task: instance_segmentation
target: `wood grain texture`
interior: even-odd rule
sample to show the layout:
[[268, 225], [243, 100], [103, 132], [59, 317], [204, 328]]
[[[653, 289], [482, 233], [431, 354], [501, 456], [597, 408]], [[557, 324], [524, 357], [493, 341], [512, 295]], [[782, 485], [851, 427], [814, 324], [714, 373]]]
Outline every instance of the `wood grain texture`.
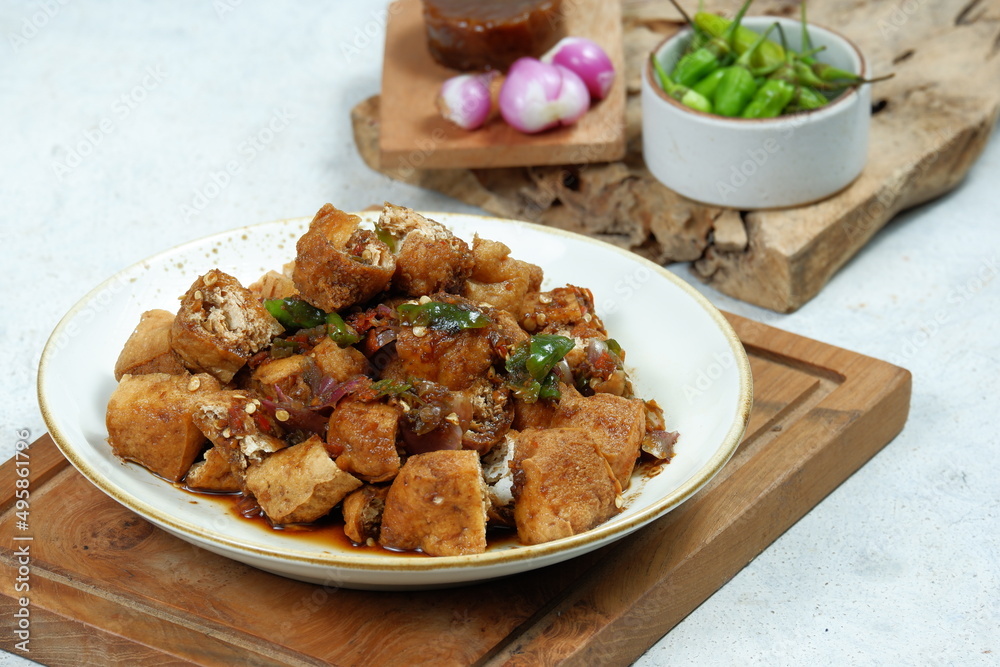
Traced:
[[[381, 125], [384, 129], [379, 140], [380, 162], [399, 170], [424, 169], [506, 167], [530, 165], [599, 162], [622, 159], [625, 154], [625, 84], [621, 80], [615, 83], [607, 98], [594, 104], [585, 116], [574, 125], [535, 135], [522, 134], [495, 117], [477, 131], [464, 131], [443, 119], [434, 102], [443, 82], [459, 73], [435, 63], [427, 48], [420, 0], [398, 0], [389, 7], [382, 81]], [[624, 66], [619, 0], [564, 0], [561, 11], [566, 34], [587, 37], [601, 44], [620, 72]]]
[[[204, 551], [164, 533], [106, 497], [65, 463], [32, 488], [32, 554], [30, 595], [34, 626], [31, 658], [46, 664], [450, 665], [627, 664], [656, 641], [895, 436], [906, 421], [910, 391], [909, 372], [888, 364], [733, 316], [731, 320], [748, 349], [754, 379], [755, 405], [746, 437], [730, 463], [698, 494], [662, 519], [622, 541], [578, 559], [490, 583], [440, 591], [395, 593], [354, 591], [287, 580]], [[31, 447], [34, 457], [58, 460], [58, 451], [46, 435]], [[2, 578], [0, 609], [15, 605], [12, 577]], [[16, 569], [10, 538], [0, 542], [0, 561], [5, 569]], [[0, 535], [12, 534], [14, 517], [10, 509], [0, 517]], [[0, 649], [14, 650], [9, 631], [0, 636]]]
[[[833, 0], [810, 6], [810, 20], [848, 35], [864, 52], [876, 76], [894, 71], [895, 77], [872, 87], [873, 112], [868, 164], [855, 183], [827, 200], [801, 207], [739, 214], [686, 200], [657, 182], [646, 169], [642, 157], [639, 87], [641, 66], [657, 43], [680, 28], [680, 17], [667, 0], [624, 0], [627, 157], [619, 161], [524, 168], [429, 171], [412, 162], [402, 164], [378, 160], [379, 100], [370, 99], [353, 109], [355, 141], [369, 166], [397, 179], [439, 191], [504, 217], [534, 221], [595, 236], [635, 251], [660, 263], [690, 260], [695, 275], [728, 295], [781, 312], [794, 311], [816, 295], [835, 273], [897, 213], [946, 193], [960, 182], [980, 154], [995, 125], [1000, 105], [1000, 0], [944, 0], [940, 2], [902, 3], [892, 0]], [[797, 16], [797, 0], [757, 0], [753, 13]], [[718, 0], [706, 2], [706, 9], [732, 14], [739, 2]]]

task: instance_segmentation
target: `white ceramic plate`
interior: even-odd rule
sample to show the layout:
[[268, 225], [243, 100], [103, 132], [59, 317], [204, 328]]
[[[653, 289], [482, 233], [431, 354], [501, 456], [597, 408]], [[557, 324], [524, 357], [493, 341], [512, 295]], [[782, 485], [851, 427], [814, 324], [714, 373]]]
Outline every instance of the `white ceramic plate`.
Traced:
[[[638, 395], [655, 399], [664, 409], [667, 427], [681, 432], [674, 460], [655, 476], [634, 476], [622, 514], [584, 534], [535, 546], [498, 545], [479, 555], [455, 557], [398, 556], [298, 539], [236, 517], [223, 503], [202, 500], [166, 482], [137, 465], [119, 462], [106, 442], [105, 409], [116, 383], [112, 373], [119, 351], [145, 309], [172, 309], [197, 276], [216, 266], [248, 284], [268, 270], [277, 269], [295, 256], [295, 242], [308, 226], [309, 219], [277, 221], [222, 233], [166, 251], [116, 274], [88, 294], [60, 321], [43, 351], [39, 371], [39, 402], [51, 436], [69, 461], [96, 486], [123, 505], [171, 533], [198, 546], [270, 572], [325, 585], [377, 589], [427, 588], [491, 579], [563, 561], [615, 541], [659, 517], [690, 497], [719, 471], [735, 451], [747, 424], [752, 398], [750, 367], [738, 338], [719, 312], [691, 287], [662, 268], [631, 253], [588, 238], [535, 225], [477, 216], [429, 213], [468, 241], [476, 233], [508, 244], [514, 256], [543, 266], [546, 289], [569, 283], [590, 287], [608, 330], [626, 349]], [[370, 222], [378, 214], [361, 214]]]

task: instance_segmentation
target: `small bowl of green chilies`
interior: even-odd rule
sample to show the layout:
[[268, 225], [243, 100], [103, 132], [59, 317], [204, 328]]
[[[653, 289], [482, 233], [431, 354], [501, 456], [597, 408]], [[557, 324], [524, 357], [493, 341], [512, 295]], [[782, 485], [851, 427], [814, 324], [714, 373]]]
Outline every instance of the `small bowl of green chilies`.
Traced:
[[[799, 21], [775, 17], [744, 17], [740, 24], [716, 16], [697, 14], [695, 20], [698, 32], [687, 29], [662, 43], [651, 55], [642, 77], [643, 136], [644, 156], [648, 168], [663, 184], [686, 197], [708, 204], [741, 209], [781, 208], [802, 205], [821, 200], [845, 188], [858, 177], [867, 161], [871, 100], [868, 70], [863, 54], [846, 37], [809, 23], [807, 33]], [[721, 57], [712, 49], [724, 41], [732, 50]]]

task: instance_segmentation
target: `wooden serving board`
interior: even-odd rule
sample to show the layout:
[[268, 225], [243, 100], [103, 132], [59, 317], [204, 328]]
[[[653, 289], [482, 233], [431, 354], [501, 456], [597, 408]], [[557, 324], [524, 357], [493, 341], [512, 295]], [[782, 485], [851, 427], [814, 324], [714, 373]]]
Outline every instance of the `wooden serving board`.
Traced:
[[[529, 165], [598, 162], [622, 159], [625, 155], [625, 85], [619, 76], [607, 98], [595, 104], [578, 123], [541, 134], [529, 135], [518, 132], [497, 116], [475, 132], [463, 130], [444, 120], [434, 103], [443, 81], [460, 73], [435, 63], [428, 50], [420, 0], [397, 0], [389, 8], [382, 81], [381, 126], [385, 129], [379, 140], [380, 163], [399, 169], [510, 167]], [[566, 34], [590, 38], [599, 43], [620, 72], [624, 64], [620, 5], [618, 0], [563, 0], [561, 12]]]
[[[15, 462], [0, 467], [0, 558], [5, 572], [0, 591], [0, 648], [17, 653], [11, 627], [20, 596], [30, 598], [30, 658], [48, 665], [326, 665], [616, 665], [633, 661], [885, 445], [902, 429], [909, 410], [910, 372], [883, 362], [729, 315], [748, 352], [753, 373], [755, 402], [746, 436], [729, 464], [698, 494], [660, 520], [617, 543], [568, 562], [488, 583], [439, 591], [394, 593], [357, 591], [312, 585], [284, 579], [199, 549], [165, 533], [102, 494], [71, 467], [46, 435], [30, 447], [30, 529], [17, 529], [14, 509]], [[30, 545], [30, 592], [15, 592], [16, 549]]]
[[[651, 49], [683, 24], [668, 0], [623, 0], [628, 155], [621, 160], [585, 165], [589, 160], [567, 160], [563, 165], [524, 168], [429, 170], [413, 161], [403, 163], [378, 158], [378, 134], [393, 131], [385, 122], [379, 127], [379, 98], [368, 99], [353, 110], [356, 143], [369, 166], [399, 180], [434, 189], [503, 217], [533, 221], [588, 234], [637, 252], [659, 263], [690, 260], [695, 275], [728, 295], [781, 312], [794, 311], [815, 296], [831, 277], [898, 212], [937, 197], [957, 186], [986, 145], [1000, 111], [1000, 0], [947, 0], [923, 2], [833, 0], [809, 4], [810, 20], [845, 34], [862, 48], [876, 76], [894, 72], [895, 78], [874, 85], [870, 150], [866, 169], [852, 185], [827, 200], [801, 207], [747, 213], [703, 205], [683, 198], [656, 181], [644, 166], [641, 139], [640, 71]], [[799, 4], [796, 0], [755, 0], [751, 13], [797, 16]], [[740, 3], [736, 0], [707, 0], [706, 10], [732, 14]], [[699, 3], [682, 0], [682, 4], [693, 11]]]

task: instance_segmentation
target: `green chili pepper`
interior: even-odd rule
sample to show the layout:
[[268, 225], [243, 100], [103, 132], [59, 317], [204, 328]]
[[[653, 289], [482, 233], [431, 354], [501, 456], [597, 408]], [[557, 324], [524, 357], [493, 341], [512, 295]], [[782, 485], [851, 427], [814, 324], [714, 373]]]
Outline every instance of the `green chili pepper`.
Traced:
[[[694, 17], [694, 24], [702, 31], [715, 37], [723, 35], [732, 25], [732, 21], [718, 15], [704, 12], [697, 12]], [[784, 49], [778, 44], [773, 41], [769, 40], [759, 48], [756, 55], [752, 60], [752, 65], [756, 67], [766, 67], [783, 63], [785, 59]], [[756, 32], [749, 28], [738, 26], [735, 30], [732, 42], [733, 49], [738, 54], [742, 54], [753, 45], [759, 36]]]
[[720, 81], [725, 74], [727, 68], [721, 68], [716, 70], [704, 78], [692, 87], [691, 90], [705, 97], [708, 101], [712, 102]]
[[618, 341], [612, 338], [608, 338], [605, 342], [606, 345], [611, 352], [621, 360], [624, 360], [624, 352], [621, 346]]
[[732, 66], [723, 69], [724, 74], [718, 86], [713, 104], [715, 113], [723, 116], [734, 117], [739, 115], [757, 92], [758, 86], [750, 69], [750, 62], [757, 50], [767, 40], [770, 33], [777, 24], [775, 23], [759, 36], [756, 42], [740, 56]]
[[398, 241], [391, 233], [380, 226], [378, 222], [374, 222], [374, 228], [377, 238], [387, 245], [392, 253], [396, 254]]
[[550, 372], [541, 383], [537, 398], [552, 400], [557, 400], [561, 398], [561, 393], [559, 389], [559, 381], [555, 374]]
[[540, 334], [532, 337], [529, 342], [518, 346], [505, 361], [505, 368], [508, 374], [507, 383], [517, 398], [527, 403], [534, 403], [540, 398], [555, 400], [561, 396], [558, 387], [559, 381], [552, 369], [576, 345], [573, 340], [564, 336]]
[[746, 0], [729, 26], [720, 34], [714, 37], [702, 47], [682, 57], [677, 63], [672, 73], [672, 80], [676, 83], [686, 87], [690, 87], [715, 70], [729, 62], [732, 56], [734, 36], [752, 0]]
[[796, 88], [795, 94], [791, 103], [797, 110], [810, 110], [820, 108], [826, 105], [829, 101], [827, 97], [808, 86], [801, 85]]
[[300, 352], [301, 346], [297, 342], [280, 338], [276, 338], [272, 342], [270, 350], [270, 356], [274, 359], [279, 359], [288, 357]]
[[795, 93], [795, 86], [784, 79], [772, 78], [759, 88], [750, 102], [741, 113], [741, 118], [770, 118], [777, 117], [791, 101]]
[[398, 306], [397, 311], [405, 323], [417, 326], [428, 326], [453, 334], [465, 329], [483, 328], [492, 322], [482, 312], [457, 305], [440, 302], [431, 301], [421, 304], [405, 303]]
[[315, 327], [323, 324], [326, 320], [326, 313], [310, 304], [299, 297], [294, 296], [281, 299], [269, 299], [264, 301], [265, 308], [281, 325], [290, 330]]
[[674, 83], [656, 58], [654, 53], [650, 55], [651, 62], [658, 81], [661, 87], [668, 95], [682, 104], [690, 108], [707, 113], [712, 113], [712, 103], [702, 95], [687, 87]]
[[326, 317], [326, 321], [329, 337], [342, 348], [359, 342], [360, 337], [356, 331], [346, 323], [340, 315], [335, 312], [331, 312]]
[[571, 339], [564, 336], [539, 334], [532, 337], [529, 346], [529, 355], [525, 362], [526, 369], [535, 380], [543, 380], [564, 356], [575, 347], [575, 342]]

